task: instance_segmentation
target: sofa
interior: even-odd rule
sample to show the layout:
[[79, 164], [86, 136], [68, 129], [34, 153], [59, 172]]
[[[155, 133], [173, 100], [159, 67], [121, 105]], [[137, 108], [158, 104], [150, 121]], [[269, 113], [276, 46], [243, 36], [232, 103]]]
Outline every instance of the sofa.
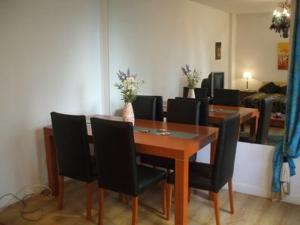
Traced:
[[286, 99], [287, 85], [283, 83], [279, 84], [273, 82], [269, 82], [260, 87], [258, 91], [242, 99], [241, 104], [242, 106], [246, 107], [255, 108], [259, 108], [259, 105], [262, 99], [269, 97], [273, 98], [273, 110], [271, 110], [275, 113], [279, 113], [278, 112], [285, 114], [286, 110]]

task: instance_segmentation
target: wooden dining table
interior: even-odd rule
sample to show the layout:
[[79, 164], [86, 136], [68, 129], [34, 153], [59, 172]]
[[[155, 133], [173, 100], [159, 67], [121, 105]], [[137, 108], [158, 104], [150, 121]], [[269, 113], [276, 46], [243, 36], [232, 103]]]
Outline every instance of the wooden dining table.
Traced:
[[[233, 114], [238, 112], [240, 115], [240, 125], [247, 124], [250, 126], [250, 134], [252, 138], [255, 134], [256, 134], [258, 125], [259, 114], [259, 110], [256, 108], [249, 108], [245, 107], [235, 106], [217, 105], [209, 104], [208, 121], [210, 125], [218, 126], [223, 119]], [[166, 118], [167, 116], [167, 102], [163, 102], [163, 113]]]
[[237, 112], [240, 114], [240, 123], [241, 125], [245, 124], [249, 124], [250, 126], [250, 135], [253, 136], [256, 134], [258, 125], [259, 114], [259, 110], [256, 108], [250, 108], [235, 106], [215, 105], [210, 104], [209, 107], [209, 111], [208, 120], [210, 124], [218, 125], [222, 120], [228, 116]]
[[[135, 119], [135, 125], [134, 138], [137, 152], [157, 156], [175, 159], [175, 225], [188, 225], [188, 182], [189, 160], [190, 157], [205, 146], [211, 143], [211, 157], [214, 157], [218, 138], [218, 128], [183, 124], [171, 123], [157, 121], [143, 120]], [[53, 195], [58, 196], [58, 173], [56, 153], [53, 137], [53, 131], [51, 126], [44, 127], [44, 135], [49, 187], [53, 190]], [[95, 117], [111, 120], [121, 120], [121, 117], [106, 116], [96, 115]], [[91, 128], [90, 124], [87, 124], [89, 141], [93, 143]], [[143, 132], [146, 129], [151, 129], [150, 133]], [[161, 132], [163, 131], [168, 131], [168, 136]]]

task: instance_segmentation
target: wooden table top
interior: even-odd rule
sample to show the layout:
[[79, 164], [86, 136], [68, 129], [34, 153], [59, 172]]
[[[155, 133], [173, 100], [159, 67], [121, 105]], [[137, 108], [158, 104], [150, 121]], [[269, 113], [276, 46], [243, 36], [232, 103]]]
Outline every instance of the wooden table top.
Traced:
[[237, 112], [240, 113], [240, 120], [242, 124], [251, 118], [260, 116], [259, 115], [259, 113], [258, 109], [254, 108], [250, 108], [234, 106], [214, 105], [209, 105], [209, 122], [212, 123], [218, 123], [228, 116], [229, 115]]
[[[153, 129], [165, 129], [169, 131], [185, 132], [186, 133], [197, 134], [192, 138], [182, 138], [171, 136], [166, 136], [158, 135], [154, 134], [144, 133], [137, 131], [134, 132], [134, 137], [137, 148], [137, 151], [142, 153], [166, 157], [175, 158], [180, 158], [182, 159], [190, 156], [203, 147], [210, 143], [214, 141], [218, 138], [218, 128], [201, 126], [183, 124], [173, 123], [169, 123], [157, 121], [135, 119], [135, 127], [141, 127]], [[91, 117], [113, 120], [122, 121], [122, 117], [107, 116], [99, 115], [95, 115]], [[89, 123], [87, 126], [89, 138], [93, 137], [92, 136], [91, 127]], [[52, 128], [53, 127], [49, 126], [44, 129], [52, 134]]]
[[[259, 117], [259, 110], [255, 108], [247, 108], [245, 107], [233, 106], [217, 105], [209, 104], [209, 113], [208, 117], [210, 125], [211, 124], [219, 124], [223, 119], [227, 117], [231, 114], [238, 112], [240, 115], [240, 120], [241, 124], [254, 117]], [[167, 117], [167, 107], [166, 102], [163, 107], [164, 112]]]

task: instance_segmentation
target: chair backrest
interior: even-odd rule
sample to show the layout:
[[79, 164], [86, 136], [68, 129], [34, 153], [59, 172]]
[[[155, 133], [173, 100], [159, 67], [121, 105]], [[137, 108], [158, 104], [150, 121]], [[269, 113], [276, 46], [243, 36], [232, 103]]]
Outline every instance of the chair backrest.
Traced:
[[205, 98], [195, 98], [197, 99], [186, 98], [176, 97], [175, 99], [186, 101], [198, 101], [200, 103], [199, 116], [199, 125], [203, 126], [207, 126], [208, 125], [209, 107], [209, 101], [207, 97]]
[[154, 120], [155, 120], [156, 116], [156, 97], [152, 96], [146, 96], [138, 95], [134, 101], [132, 102], [135, 118], [139, 119]]
[[161, 96], [154, 96], [152, 97], [156, 97], [156, 115], [155, 120], [158, 121], [163, 121], [163, 97]]
[[[196, 88], [194, 89], [195, 93], [195, 97], [198, 98], [204, 98], [208, 97], [208, 88]], [[184, 87], [183, 90], [183, 98], [187, 98], [188, 97], [188, 93], [189, 89], [188, 87]]]
[[229, 89], [216, 89], [214, 90], [214, 94], [213, 101], [212, 99], [213, 104], [218, 105], [236, 106], [240, 106], [240, 92], [239, 90]]
[[[133, 110], [134, 108], [135, 117], [141, 119], [149, 119], [159, 121], [163, 121], [163, 97], [161, 96], [154, 96], [138, 95], [133, 103]], [[155, 106], [152, 105], [153, 101], [155, 102]], [[154, 116], [152, 113], [153, 113], [152, 109], [154, 109]], [[141, 113], [144, 111], [146, 111], [145, 113]], [[145, 108], [144, 106], [147, 104], [147, 105]], [[140, 106], [142, 105], [143, 107]], [[155, 101], [154, 99], [155, 97]]]
[[268, 134], [270, 123], [271, 115], [272, 111], [273, 101], [271, 98], [266, 98], [262, 100], [260, 104], [260, 114], [258, 126], [256, 139], [256, 143], [260, 144], [264, 144], [267, 143], [268, 138]]
[[56, 148], [58, 163], [59, 175], [87, 182], [93, 181], [93, 167], [91, 162], [91, 158], [88, 140], [88, 137], [86, 124], [86, 120], [85, 116], [69, 115], [52, 112], [51, 115], [52, 125], [54, 136], [54, 140]]
[[198, 125], [199, 123], [199, 116], [200, 102], [198, 101], [184, 101], [180, 99], [168, 99], [167, 106], [168, 111], [167, 112], [167, 121], [170, 122], [180, 123], [193, 124]]
[[208, 78], [210, 82], [213, 82], [213, 89], [223, 89], [224, 87], [224, 72], [213, 72], [211, 73], [210, 73]]
[[94, 140], [96, 160], [98, 176], [98, 183], [100, 187], [133, 196], [137, 196], [138, 192], [137, 185], [137, 176], [136, 157], [132, 123], [116, 121], [107, 120], [96, 118], [91, 118], [92, 131]]
[[219, 127], [219, 135], [217, 147], [214, 164], [212, 177], [213, 181], [213, 191], [217, 192], [227, 183], [228, 179], [232, 178], [234, 169], [235, 158], [239, 132], [240, 121], [240, 117], [239, 113], [235, 113], [235, 114], [224, 119], [221, 123]]
[[209, 74], [208, 78], [203, 79], [201, 83], [201, 88], [207, 88], [208, 90], [208, 96], [213, 97], [214, 95], [214, 90], [217, 89], [224, 89], [224, 72], [213, 72]]
[[209, 78], [204, 78], [201, 83], [201, 88], [209, 89], [210, 91], [211, 87], [211, 84]]

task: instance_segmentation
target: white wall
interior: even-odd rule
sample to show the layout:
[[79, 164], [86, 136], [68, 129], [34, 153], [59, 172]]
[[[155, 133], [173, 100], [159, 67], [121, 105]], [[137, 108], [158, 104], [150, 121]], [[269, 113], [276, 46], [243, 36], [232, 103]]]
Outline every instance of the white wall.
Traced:
[[99, 0], [17, 0], [0, 0], [0, 92], [0, 101], [1, 111], [0, 122], [1, 126], [0, 135], [0, 195], [7, 192], [18, 193], [24, 186], [47, 181], [42, 127], [50, 123], [50, 112], [55, 111], [67, 113], [74, 113], [91, 114], [104, 112], [102, 106], [105, 105], [105, 98], [101, 93], [105, 84], [100, 73], [100, 7]]
[[289, 39], [280, 38], [280, 35], [269, 29], [272, 19], [272, 11], [267, 13], [249, 14], [241, 14], [236, 16], [236, 21], [237, 25], [236, 32], [236, 43], [235, 47], [236, 51], [235, 60], [235, 74], [233, 74], [233, 86], [242, 89], [246, 89], [246, 81], [242, 79], [242, 75], [245, 70], [249, 70], [253, 72], [253, 80], [250, 81], [249, 85], [249, 89], [258, 89], [261, 85], [263, 81], [276, 81], [287, 82], [287, 70], [277, 70], [277, 44], [280, 42], [288, 42]]
[[[137, 73], [139, 78], [146, 81], [141, 90], [141, 94], [151, 94], [162, 95], [166, 99], [182, 95], [182, 88], [185, 84], [181, 69], [184, 64], [189, 64], [202, 72], [202, 77], [206, 77], [212, 71], [224, 71], [228, 78], [229, 62], [228, 58], [229, 52], [229, 14], [200, 4], [189, 0], [109, 0], [109, 25], [110, 59], [110, 88], [112, 113], [122, 106], [119, 92], [114, 86], [117, 80], [116, 72], [120, 69], [125, 70], [129, 67], [135, 73]], [[215, 60], [215, 42], [222, 41], [222, 60]]]

